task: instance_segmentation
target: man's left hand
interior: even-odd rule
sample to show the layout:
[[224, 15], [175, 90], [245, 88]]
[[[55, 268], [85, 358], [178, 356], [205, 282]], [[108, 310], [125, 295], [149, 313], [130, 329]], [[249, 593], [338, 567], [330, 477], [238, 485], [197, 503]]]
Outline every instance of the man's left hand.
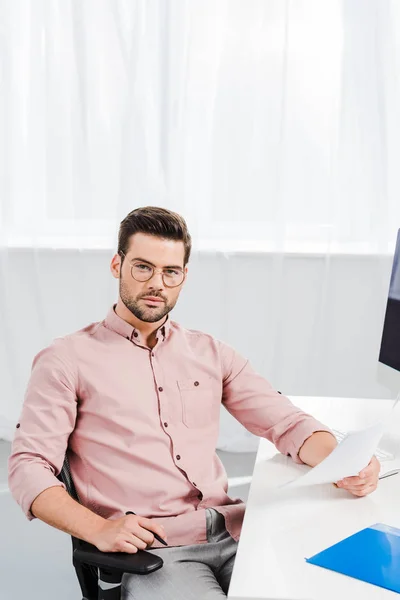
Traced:
[[338, 487], [346, 490], [356, 496], [365, 496], [376, 490], [378, 484], [380, 469], [380, 463], [374, 455], [369, 464], [360, 472], [358, 476], [348, 477], [334, 484]]

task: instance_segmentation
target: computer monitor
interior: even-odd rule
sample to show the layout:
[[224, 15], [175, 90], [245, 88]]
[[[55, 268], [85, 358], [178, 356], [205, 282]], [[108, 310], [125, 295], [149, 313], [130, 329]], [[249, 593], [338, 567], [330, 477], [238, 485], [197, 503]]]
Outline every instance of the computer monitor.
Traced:
[[400, 392], [400, 229], [398, 232], [390, 281], [389, 290], [380, 349], [378, 368], [378, 381], [391, 391], [393, 397], [397, 397]]

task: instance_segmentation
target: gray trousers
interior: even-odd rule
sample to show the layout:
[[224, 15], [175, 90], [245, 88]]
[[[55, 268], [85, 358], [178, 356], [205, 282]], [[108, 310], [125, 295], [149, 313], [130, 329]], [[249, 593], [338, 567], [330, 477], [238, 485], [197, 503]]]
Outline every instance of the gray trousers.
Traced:
[[228, 591], [238, 543], [226, 532], [224, 517], [214, 509], [206, 509], [207, 535], [208, 543], [166, 548], [157, 548], [150, 551], [162, 557], [164, 564], [162, 568], [148, 575], [136, 575], [124, 574], [122, 582], [121, 600], [220, 600], [225, 597]]

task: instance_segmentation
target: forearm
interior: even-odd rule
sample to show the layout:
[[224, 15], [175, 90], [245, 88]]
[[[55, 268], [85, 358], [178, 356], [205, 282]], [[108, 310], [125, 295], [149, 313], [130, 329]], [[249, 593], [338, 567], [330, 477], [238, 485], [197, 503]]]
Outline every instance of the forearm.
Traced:
[[94, 535], [102, 526], [106, 520], [75, 501], [68, 493], [65, 489], [60, 486], [48, 488], [38, 495], [32, 504], [31, 511], [36, 517], [50, 525], [75, 537], [91, 543]]
[[306, 464], [313, 467], [320, 463], [323, 460], [331, 453], [338, 444], [336, 438], [331, 434], [327, 432], [315, 432], [304, 442], [298, 454], [300, 459]]

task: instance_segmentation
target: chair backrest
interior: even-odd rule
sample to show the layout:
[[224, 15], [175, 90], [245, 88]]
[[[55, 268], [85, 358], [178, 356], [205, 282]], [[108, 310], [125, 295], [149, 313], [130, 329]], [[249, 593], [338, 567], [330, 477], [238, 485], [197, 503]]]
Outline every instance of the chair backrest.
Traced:
[[[96, 568], [89, 565], [85, 565], [72, 560], [81, 589], [84, 598], [88, 600], [94, 600], [98, 598], [98, 572]], [[80, 503], [80, 500], [73, 481], [67, 456], [66, 454], [62, 468], [57, 478], [66, 486], [66, 490], [73, 499]], [[73, 553], [74, 555], [74, 550], [80, 547], [82, 541], [71, 535]]]
[[69, 494], [72, 498], [80, 503], [80, 500], [78, 495], [74, 484], [72, 478], [68, 458], [66, 454], [64, 461], [63, 466], [59, 475], [58, 474], [58, 479], [64, 483]]

